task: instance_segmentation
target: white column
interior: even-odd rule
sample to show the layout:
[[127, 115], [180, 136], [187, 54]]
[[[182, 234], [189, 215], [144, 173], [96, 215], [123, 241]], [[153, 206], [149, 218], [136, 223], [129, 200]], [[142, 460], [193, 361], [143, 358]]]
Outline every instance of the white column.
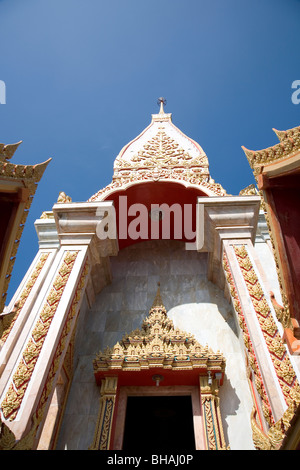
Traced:
[[97, 239], [97, 227], [106, 212], [111, 207], [111, 203], [75, 203], [73, 204], [58, 204], [53, 207], [54, 218], [40, 220], [35, 223], [39, 239], [40, 249], [36, 259], [13, 300], [15, 301], [24, 290], [41, 259], [42, 253], [49, 254], [37, 278], [39, 282], [32, 288], [31, 297], [26, 300], [26, 307], [16, 321], [13, 327], [20, 332], [16, 341], [7, 336], [7, 345], [3, 349], [6, 359], [1, 379], [1, 394], [0, 398], [1, 418], [8, 426], [18, 440], [24, 437], [31, 430], [38, 438], [38, 426], [43, 420], [59, 375], [69, 343], [73, 333], [80, 308], [81, 299], [88, 283], [92, 284], [90, 291], [98, 289], [93, 283], [93, 276], [98, 276], [100, 289], [110, 281], [109, 256], [117, 253], [117, 240]]
[[[270, 290], [267, 279], [271, 276], [266, 276], [264, 270], [254, 246], [259, 219], [260, 197], [256, 196], [229, 196], [213, 198], [198, 198], [198, 227], [197, 245], [199, 251], [205, 251], [209, 253], [209, 268], [208, 277], [220, 287], [230, 292], [245, 342], [248, 364], [255, 372], [253, 383], [262, 398], [262, 408], [268, 427], [280, 419], [290, 402], [297, 397], [299, 385], [286, 347], [282, 339], [282, 328], [278, 321], [270, 299]], [[224, 260], [227, 264], [227, 273], [223, 268]]]
[[[278, 368], [281, 364], [282, 357], [286, 355], [286, 349], [278, 331], [278, 327], [266, 295], [267, 291], [262, 277], [253, 257], [253, 246], [250, 240], [246, 241], [233, 240], [225, 243], [225, 253], [233, 279], [237, 297], [232, 293], [234, 299], [239, 302], [241, 310], [239, 319], [244, 332], [244, 336], [249, 363], [252, 370], [254, 387], [258, 390], [262, 401], [262, 408], [264, 416], [268, 425], [272, 425], [281, 418], [287, 406], [281, 385], [278, 378]], [[280, 358], [270, 353], [271, 348], [277, 341], [277, 353]]]

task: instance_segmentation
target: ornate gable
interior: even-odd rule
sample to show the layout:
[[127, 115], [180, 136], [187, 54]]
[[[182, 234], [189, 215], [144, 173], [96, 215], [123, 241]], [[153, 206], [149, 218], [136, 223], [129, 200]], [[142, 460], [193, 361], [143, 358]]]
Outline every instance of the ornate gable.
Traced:
[[285, 163], [289, 159], [299, 154], [300, 144], [300, 126], [284, 131], [273, 129], [280, 142], [270, 147], [260, 150], [255, 151], [242, 147], [256, 178], [262, 171], [265, 166], [275, 163]]
[[163, 106], [164, 101], [161, 97], [160, 101], [161, 105], [159, 113], [152, 115], [152, 120], [150, 124], [142, 133], [123, 148], [114, 162], [114, 171], [112, 183], [91, 197], [90, 201], [102, 200], [115, 190], [122, 189], [139, 182], [163, 181], [183, 182], [187, 186], [195, 186], [204, 191], [207, 195], [218, 196], [226, 195], [226, 191], [210, 177], [208, 158], [199, 144], [184, 134], [172, 123], [171, 114], [165, 114]]
[[99, 353], [94, 360], [94, 370], [95, 374], [106, 371], [138, 371], [156, 368], [160, 368], [172, 370], [188, 370], [199, 369], [204, 370], [207, 375], [208, 372], [215, 373], [223, 373], [225, 368], [225, 360], [223, 356], [220, 352], [215, 353], [206, 346], [200, 345], [192, 335], [174, 327], [173, 322], [168, 318], [167, 313], [160, 296], [160, 287], [148, 315], [143, 322], [141, 329], [136, 329], [129, 334], [124, 336], [122, 340], [113, 347]]

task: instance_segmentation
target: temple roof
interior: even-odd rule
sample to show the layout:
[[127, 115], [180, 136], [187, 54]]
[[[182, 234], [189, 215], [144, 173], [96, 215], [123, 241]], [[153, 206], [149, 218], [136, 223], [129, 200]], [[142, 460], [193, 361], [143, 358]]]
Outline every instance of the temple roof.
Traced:
[[284, 131], [280, 131], [273, 129], [277, 136], [280, 142], [279, 143], [264, 149], [255, 151], [242, 147], [245, 153], [249, 163], [251, 167], [254, 171], [254, 176], [260, 173], [262, 167], [269, 164], [276, 162], [284, 161], [287, 157], [291, 157], [300, 151], [300, 126], [295, 127]]
[[22, 141], [12, 144], [6, 144], [0, 143], [0, 207], [2, 220], [2, 224], [0, 228], [0, 246], [1, 250], [0, 259], [0, 312], [2, 312], [4, 307], [9, 283], [24, 225], [38, 184], [45, 170], [51, 159], [39, 164], [31, 165], [16, 164], [10, 161]]
[[208, 195], [226, 195], [225, 190], [210, 177], [208, 158], [200, 145], [177, 128], [172, 121], [172, 115], [164, 112], [164, 100], [160, 97], [160, 110], [158, 114], [153, 114], [150, 124], [134, 139], [124, 146], [114, 161], [113, 182], [90, 198], [91, 201], [106, 199], [108, 194], [117, 189], [141, 182], [164, 181], [183, 182], [187, 186], [199, 186]]
[[152, 120], [150, 124], [142, 133], [123, 148], [116, 159], [114, 165], [114, 170], [116, 174], [123, 169], [136, 168], [155, 168], [159, 170], [168, 166], [177, 167], [188, 166], [192, 168], [196, 168], [201, 169], [203, 174], [209, 176], [208, 167], [208, 160], [203, 150], [200, 145], [182, 133], [172, 122], [172, 115], [164, 113], [163, 103], [161, 103], [160, 113], [152, 115]]

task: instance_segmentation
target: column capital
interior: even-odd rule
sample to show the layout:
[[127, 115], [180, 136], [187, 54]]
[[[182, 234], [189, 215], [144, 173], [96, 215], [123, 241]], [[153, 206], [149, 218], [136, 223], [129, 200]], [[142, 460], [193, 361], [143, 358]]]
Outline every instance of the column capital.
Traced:
[[222, 288], [224, 284], [224, 280], [222, 274], [222, 264], [223, 242], [226, 240], [250, 240], [254, 243], [258, 224], [260, 205], [261, 200], [259, 196], [224, 196], [220, 197], [198, 197], [197, 204], [197, 224], [196, 247], [198, 252], [209, 252], [209, 267], [208, 278]]

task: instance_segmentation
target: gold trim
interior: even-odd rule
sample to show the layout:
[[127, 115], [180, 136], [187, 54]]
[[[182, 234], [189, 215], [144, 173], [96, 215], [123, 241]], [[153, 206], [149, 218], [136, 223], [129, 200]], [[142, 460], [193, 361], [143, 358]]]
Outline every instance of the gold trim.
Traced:
[[141, 329], [137, 329], [127, 335], [113, 347], [99, 353], [94, 360], [94, 373], [115, 370], [138, 371], [158, 367], [165, 368], [169, 370], [183, 370], [202, 369], [209, 370], [213, 372], [224, 372], [226, 360], [220, 352], [215, 353], [207, 346], [203, 347], [195, 340], [194, 336], [179, 329], [174, 327], [173, 322], [167, 317], [167, 313], [160, 296], [160, 289], [159, 286], [153, 305], [150, 310], [148, 316], [144, 321]]
[[4, 418], [11, 421], [15, 419], [22, 402], [34, 369], [54, 316], [78, 254], [78, 250], [73, 252], [68, 251], [65, 256], [45, 303], [39, 315], [39, 317], [32, 331], [31, 336], [22, 354], [22, 357], [14, 373], [10, 384], [4, 399], [1, 404], [1, 408]]
[[[40, 274], [51, 252], [41, 253], [39, 260], [32, 273], [22, 292], [19, 297], [15, 303], [14, 307], [12, 312], [2, 317], [0, 317], [0, 321], [2, 320], [3, 324], [2, 329], [0, 327], [0, 339], [1, 337], [0, 345], [3, 345], [7, 339], [14, 325], [16, 320], [20, 314], [23, 307]], [[7, 321], [6, 318], [7, 315], [10, 317]]]
[[249, 163], [251, 168], [254, 170], [254, 174], [256, 175], [260, 172], [260, 168], [265, 165], [273, 162], [282, 160], [296, 152], [300, 150], [300, 133], [299, 128], [295, 128], [290, 130], [285, 133], [277, 131], [281, 141], [277, 144], [273, 146], [257, 151], [253, 151], [248, 149], [243, 146], [242, 147]]
[[266, 299], [261, 285], [252, 263], [245, 245], [233, 247], [241, 272], [246, 284], [262, 333], [278, 378], [279, 383], [286, 401], [288, 405], [294, 400], [300, 401], [300, 387], [294, 370], [272, 314], [271, 309]]
[[[243, 338], [245, 347], [247, 362], [247, 368], [249, 369], [248, 380], [252, 397], [253, 399], [252, 389], [250, 385], [252, 383], [254, 388], [257, 390], [258, 396], [261, 400], [261, 404], [263, 415], [269, 426], [273, 425], [275, 422], [272, 412], [268, 396], [265, 388], [260, 369], [252, 343], [239, 297], [237, 288], [234, 281], [226, 254], [224, 251], [223, 258], [223, 266], [231, 297], [232, 297], [233, 306], [237, 314], [239, 325], [243, 333]], [[249, 270], [251, 267], [251, 262], [247, 259], [244, 264]], [[253, 400], [254, 406], [256, 410], [255, 400]], [[253, 380], [251, 376], [251, 370], [253, 374]]]
[[208, 376], [199, 376], [201, 395], [201, 401], [204, 419], [205, 427], [206, 446], [208, 450], [227, 450], [230, 448], [226, 446], [220, 410], [220, 402], [218, 386], [216, 379], [212, 379], [210, 384]]
[[109, 450], [112, 427], [113, 415], [114, 413], [116, 397], [118, 381], [118, 377], [105, 377], [102, 381], [100, 392], [100, 402], [99, 411], [96, 428], [94, 439], [92, 444], [88, 450]]

